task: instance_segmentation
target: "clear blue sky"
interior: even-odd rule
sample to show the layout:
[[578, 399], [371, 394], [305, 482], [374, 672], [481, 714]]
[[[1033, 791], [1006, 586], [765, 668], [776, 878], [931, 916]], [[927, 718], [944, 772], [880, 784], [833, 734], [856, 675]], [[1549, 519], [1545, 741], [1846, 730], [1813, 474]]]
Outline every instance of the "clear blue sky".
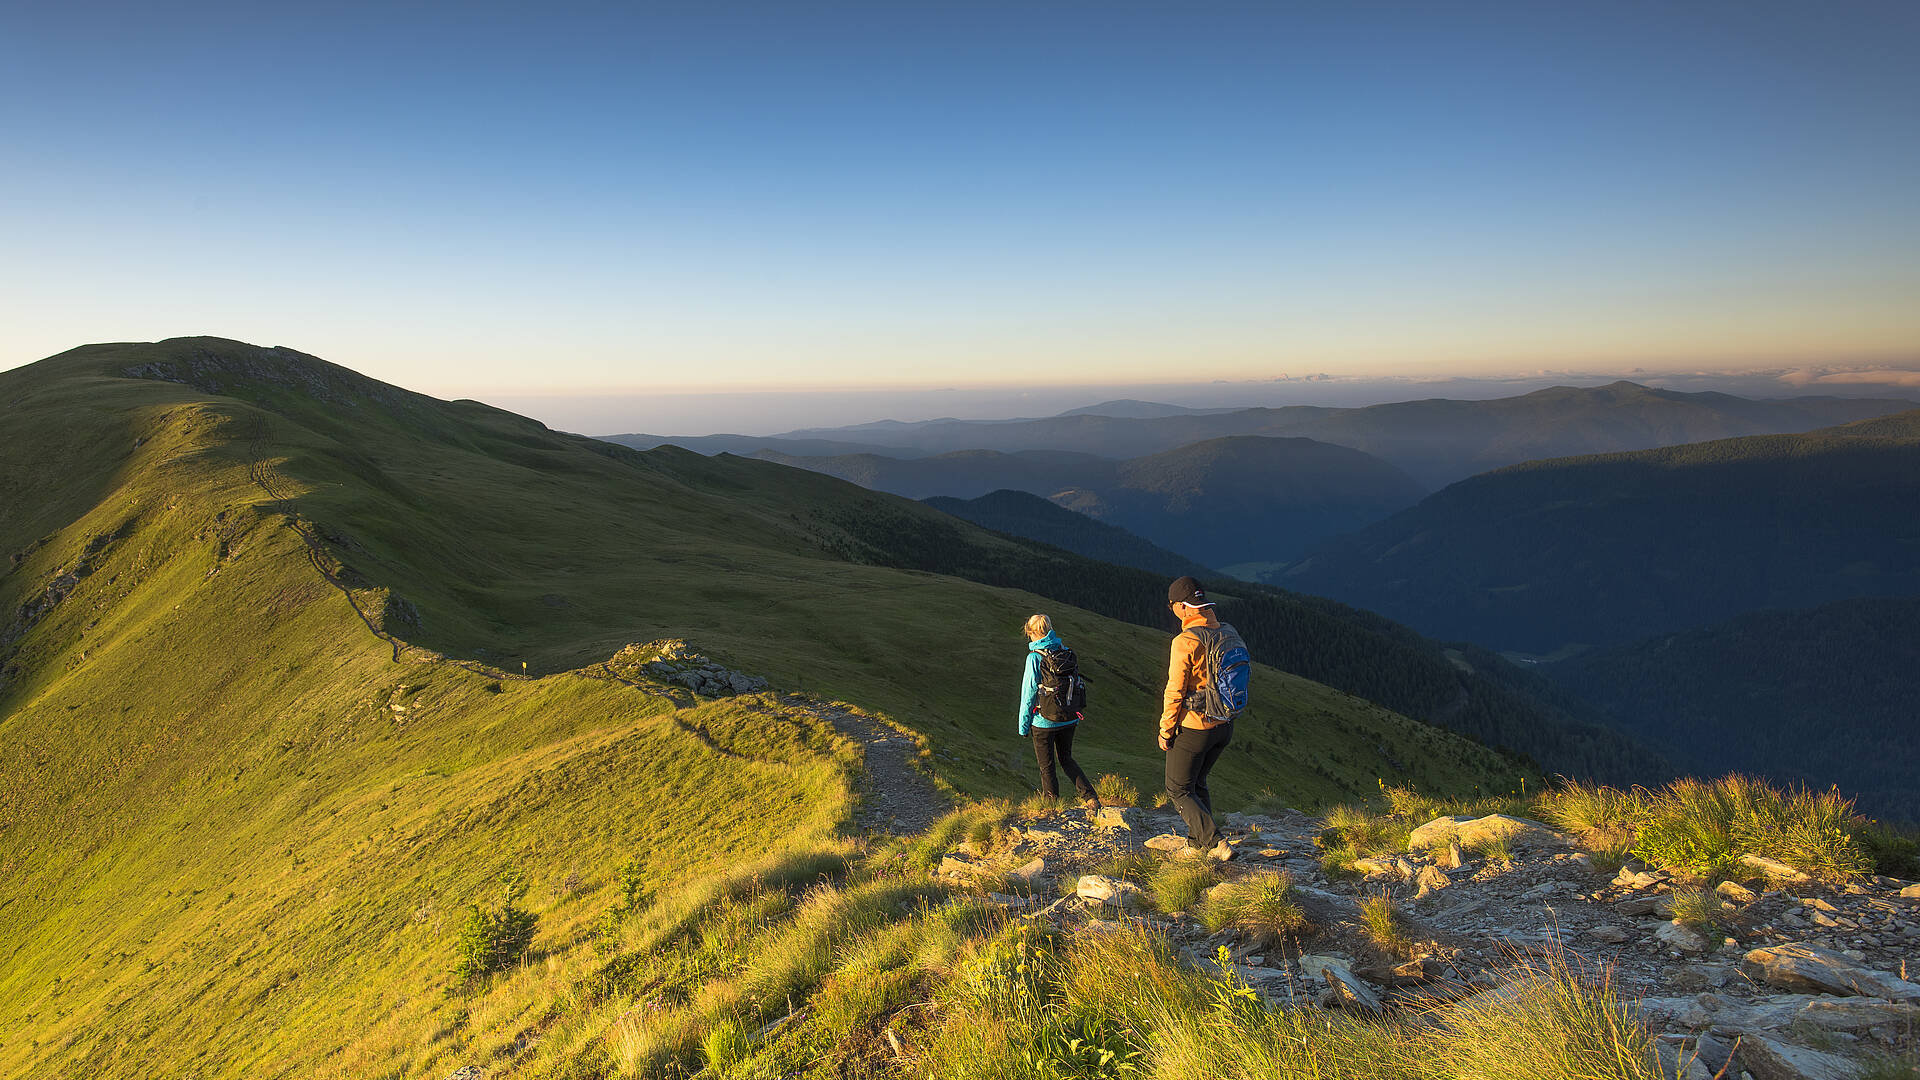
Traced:
[[597, 4], [593, 5], [99, 4], [9, 4], [0, 18], [0, 368], [87, 342], [210, 333], [293, 346], [443, 396], [607, 389], [1186, 382], [1307, 370], [1349, 375], [1490, 373], [1564, 367], [1850, 363], [1913, 366], [1920, 335], [1920, 3], [1129, 4]]

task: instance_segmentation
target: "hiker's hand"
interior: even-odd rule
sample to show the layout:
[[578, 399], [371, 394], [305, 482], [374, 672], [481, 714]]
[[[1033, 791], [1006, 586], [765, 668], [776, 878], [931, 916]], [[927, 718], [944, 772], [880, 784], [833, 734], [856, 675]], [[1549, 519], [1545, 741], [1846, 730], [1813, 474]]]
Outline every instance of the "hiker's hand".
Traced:
[[1164, 735], [1157, 738], [1159, 749], [1163, 752], [1170, 750], [1171, 740]]

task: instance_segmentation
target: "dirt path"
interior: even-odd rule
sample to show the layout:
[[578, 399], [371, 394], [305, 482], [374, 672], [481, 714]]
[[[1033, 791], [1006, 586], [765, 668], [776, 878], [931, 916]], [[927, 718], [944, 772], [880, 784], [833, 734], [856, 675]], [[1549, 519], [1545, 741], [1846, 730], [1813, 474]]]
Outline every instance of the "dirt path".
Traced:
[[860, 786], [861, 801], [855, 813], [855, 822], [863, 829], [897, 835], [920, 832], [951, 810], [951, 802], [915, 764], [919, 749], [911, 738], [885, 725], [830, 706], [812, 706], [813, 713], [862, 746], [865, 767]]

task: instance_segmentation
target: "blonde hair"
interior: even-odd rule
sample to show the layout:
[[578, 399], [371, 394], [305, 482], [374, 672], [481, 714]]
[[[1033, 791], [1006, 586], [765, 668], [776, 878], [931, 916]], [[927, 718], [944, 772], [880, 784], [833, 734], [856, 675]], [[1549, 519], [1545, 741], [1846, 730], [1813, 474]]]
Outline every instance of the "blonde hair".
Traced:
[[1052, 631], [1052, 624], [1050, 618], [1043, 614], [1034, 614], [1024, 623], [1024, 630], [1029, 640], [1034, 640], [1044, 636]]

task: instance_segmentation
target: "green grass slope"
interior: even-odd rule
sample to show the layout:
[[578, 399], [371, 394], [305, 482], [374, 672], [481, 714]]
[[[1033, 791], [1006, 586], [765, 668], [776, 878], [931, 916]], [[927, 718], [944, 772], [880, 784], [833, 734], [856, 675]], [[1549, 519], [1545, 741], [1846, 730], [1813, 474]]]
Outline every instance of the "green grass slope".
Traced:
[[[0, 1076], [395, 1076], [396, 1062], [354, 1048], [434, 1043], [462, 911], [506, 865], [531, 875], [536, 955], [579, 943], [616, 888], [611, 868], [631, 858], [657, 887], [827, 836], [848, 820], [855, 748], [796, 699], [767, 694], [700, 702], [622, 684], [601, 665], [625, 643], [675, 636], [778, 687], [853, 702], [924, 734], [934, 768], [962, 792], [1005, 795], [1030, 789], [1032, 768], [1011, 729], [1021, 618], [1046, 609], [1094, 666], [1096, 711], [1081, 740], [1083, 763], [1155, 785], [1151, 731], [1166, 635], [1020, 591], [877, 563], [912, 561], [841, 524], [885, 518], [892, 537], [1023, 568], [1080, 564], [903, 501], [763, 463], [664, 450], [643, 454], [572, 436], [472, 402], [435, 402], [295, 352], [211, 339], [87, 347], [0, 376], [0, 546], [9, 552], [0, 592]], [[1256, 706], [1214, 784], [1226, 804], [1270, 796], [1307, 805], [1374, 790], [1376, 776], [1442, 793], [1510, 786], [1514, 767], [1483, 748], [1328, 687], [1263, 667]]]
[[1367, 607], [1429, 634], [1545, 655], [1571, 643], [1607, 645], [1714, 623], [1758, 609], [1804, 607], [1846, 598], [1920, 594], [1920, 439], [1851, 435], [1843, 428], [1804, 435], [1756, 436], [1631, 453], [1535, 462], [1462, 480], [1392, 518], [1326, 545], [1285, 573], [1286, 585]]

